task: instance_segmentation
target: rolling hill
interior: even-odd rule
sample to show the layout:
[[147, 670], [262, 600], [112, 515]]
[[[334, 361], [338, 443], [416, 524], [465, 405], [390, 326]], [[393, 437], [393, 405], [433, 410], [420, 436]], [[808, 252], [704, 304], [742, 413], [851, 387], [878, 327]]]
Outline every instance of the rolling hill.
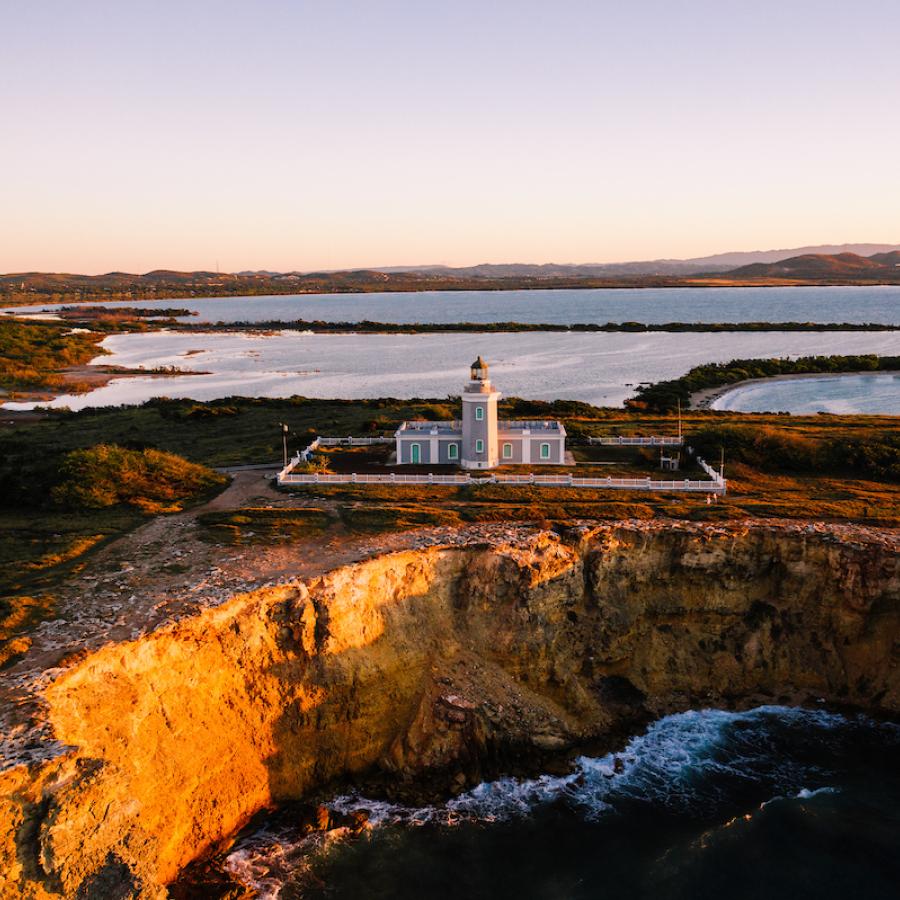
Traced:
[[281, 294], [445, 290], [524, 290], [537, 288], [646, 287], [775, 284], [900, 284], [900, 247], [888, 245], [844, 245], [859, 247], [887, 247], [867, 255], [845, 250], [835, 253], [804, 253], [774, 260], [759, 261], [722, 271], [721, 259], [776, 254], [788, 251], [765, 251], [760, 254], [727, 254], [699, 259], [594, 266], [491, 264], [464, 268], [432, 267], [276, 273], [269, 271], [226, 273], [206, 271], [183, 272], [160, 269], [141, 274], [115, 272], [99, 275], [29, 272], [0, 275], [0, 304], [18, 305], [48, 301], [64, 302], [145, 299], [174, 299], [195, 296], [243, 296]]
[[836, 254], [805, 254], [770, 263], [755, 263], [734, 269], [726, 273], [730, 278], [781, 278], [818, 280], [841, 279], [862, 279], [868, 281], [900, 282], [900, 254], [897, 250], [865, 256], [847, 252]]

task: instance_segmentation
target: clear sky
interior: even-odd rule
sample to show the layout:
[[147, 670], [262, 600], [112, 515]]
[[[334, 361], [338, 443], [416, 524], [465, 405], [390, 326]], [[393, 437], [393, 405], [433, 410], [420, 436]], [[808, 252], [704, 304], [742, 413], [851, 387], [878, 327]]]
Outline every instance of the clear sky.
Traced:
[[504, 262], [600, 262], [851, 241], [900, 242], [900, 4], [895, 0], [672, 0], [513, 1], [208, 0], [2, 0], [0, 10], [0, 271], [144, 271], [154, 268], [307, 269], [400, 264]]

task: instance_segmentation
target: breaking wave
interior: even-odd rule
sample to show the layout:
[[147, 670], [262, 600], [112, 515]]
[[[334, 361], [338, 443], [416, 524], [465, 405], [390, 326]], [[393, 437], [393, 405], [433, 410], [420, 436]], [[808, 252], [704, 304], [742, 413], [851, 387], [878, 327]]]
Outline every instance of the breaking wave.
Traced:
[[[855, 734], [864, 732], [893, 747], [900, 746], [900, 729], [896, 725], [819, 710], [764, 706], [743, 713], [709, 709], [662, 717], [620, 751], [600, 757], [579, 756], [569, 774], [562, 776], [543, 775], [529, 779], [505, 778], [483, 783], [443, 804], [416, 808], [350, 794], [334, 797], [327, 805], [341, 815], [363, 810], [368, 814], [369, 835], [374, 836], [386, 829], [443, 828], [467, 824], [487, 827], [529, 819], [549, 809], [584, 823], [623, 822], [647, 815], [719, 821], [690, 838], [687, 850], [707, 847], [735, 825], [745, 825], [775, 806], [810, 804], [841, 792], [834, 784]], [[227, 871], [266, 898], [277, 898], [287, 878], [295, 884], [337, 845], [358, 839], [345, 829], [302, 837], [289, 827], [270, 830], [262, 829], [241, 840], [225, 862]]]

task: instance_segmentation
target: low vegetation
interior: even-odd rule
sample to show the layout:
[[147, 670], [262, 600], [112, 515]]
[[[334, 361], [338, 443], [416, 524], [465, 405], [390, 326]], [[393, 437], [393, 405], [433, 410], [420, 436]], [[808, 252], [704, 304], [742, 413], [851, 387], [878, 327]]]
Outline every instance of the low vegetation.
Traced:
[[152, 449], [132, 450], [109, 444], [101, 444], [90, 448], [71, 451], [63, 460], [59, 470], [59, 481], [51, 491], [53, 501], [62, 506], [77, 510], [101, 509], [124, 504], [134, 507], [145, 513], [175, 512], [181, 509], [183, 503], [225, 483], [225, 477], [204, 466], [189, 462], [177, 455]]
[[66, 381], [60, 371], [67, 367], [84, 365], [104, 352], [98, 345], [103, 335], [91, 333], [73, 332], [70, 327], [42, 321], [24, 322], [0, 318], [0, 390], [60, 389]]
[[55, 587], [66, 575], [83, 567], [85, 554], [154, 514], [177, 511], [223, 485], [227, 478], [205, 467], [172, 454], [150, 449], [132, 450], [109, 444], [72, 450], [55, 458], [44, 456], [37, 445], [31, 450], [40, 475], [26, 486], [11, 457], [0, 453], [0, 480], [13, 489], [0, 493], [0, 668], [28, 650], [27, 631], [53, 613]]
[[738, 462], [765, 472], [839, 476], [900, 483], [900, 429], [850, 435], [809, 434], [771, 425], [739, 424], [706, 425], [691, 433], [691, 441], [700, 453], [715, 459], [722, 450], [730, 462]]
[[197, 521], [207, 530], [207, 537], [214, 541], [231, 544], [252, 543], [262, 541], [269, 543], [307, 537], [321, 533], [333, 522], [333, 516], [326, 510], [316, 507], [295, 507], [284, 509], [268, 507], [241, 507], [236, 509], [201, 513]]
[[549, 332], [628, 333], [671, 332], [677, 333], [700, 332], [756, 332], [899, 331], [900, 325], [876, 323], [754, 322], [687, 322], [645, 323], [638, 322], [570, 323], [474, 322], [436, 323], [431, 322], [393, 323], [370, 321], [331, 321], [298, 319], [288, 322], [277, 320], [264, 322], [256, 321], [220, 322], [215, 325], [203, 324], [179, 324], [179, 330], [252, 332], [278, 330], [298, 330], [319, 333], [373, 333], [396, 334], [441, 333]]
[[[454, 417], [457, 398], [410, 400], [316, 400], [297, 397], [285, 400], [232, 398], [205, 403], [183, 400], [156, 400], [140, 406], [51, 413], [16, 419], [0, 428], [0, 641], [13, 657], [22, 650], [23, 633], [53, 610], [55, 585], [84, 564], [86, 554], [157, 512], [199, 501], [225, 480], [209, 467], [280, 461], [282, 421], [289, 425], [291, 450], [307, 445], [315, 435], [390, 434], [403, 419]], [[761, 516], [863, 522], [879, 526], [900, 526], [900, 438], [894, 417], [749, 415], [700, 411], [682, 417], [688, 441], [714, 464], [724, 451], [729, 493], [713, 503], [706, 496], [496, 485], [462, 486], [343, 485], [308, 488], [274, 508], [250, 506], [202, 513], [199, 519], [211, 541], [233, 544], [295, 540], [320, 535], [368, 534], [420, 527], [496, 521], [564, 521], [580, 518], [674, 518], [708, 520]], [[599, 464], [597, 451], [584, 440], [591, 435], [675, 434], [677, 419], [669, 412], [603, 409], [575, 401], [526, 401], [513, 398], [501, 402], [501, 415], [514, 418], [563, 418], [575, 453], [581, 463]], [[654, 453], [603, 447], [605, 460], [649, 471], [655, 467]], [[365, 458], [366, 447], [343, 452]]]
[[81, 304], [69, 306], [64, 306], [54, 312], [61, 318], [80, 321], [101, 319], [171, 319], [196, 315], [196, 313], [184, 307], [165, 307], [167, 308], [124, 306], [112, 307]]

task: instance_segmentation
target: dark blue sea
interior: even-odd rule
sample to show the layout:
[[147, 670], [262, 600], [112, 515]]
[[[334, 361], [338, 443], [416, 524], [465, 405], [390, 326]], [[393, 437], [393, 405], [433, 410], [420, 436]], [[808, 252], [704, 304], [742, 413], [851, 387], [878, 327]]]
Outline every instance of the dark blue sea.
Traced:
[[361, 835], [335, 833], [305, 837], [281, 816], [242, 837], [225, 862], [226, 870], [265, 897], [418, 900], [481, 900], [632, 900], [649, 897], [658, 900], [831, 900], [883, 900], [900, 897], [900, 728], [894, 724], [818, 710], [763, 707], [746, 712], [692, 711], [660, 719], [615, 755], [579, 758], [568, 775], [488, 782], [441, 806], [414, 809], [358, 796], [335, 797], [330, 805], [345, 812], [366, 809], [372, 826]]

